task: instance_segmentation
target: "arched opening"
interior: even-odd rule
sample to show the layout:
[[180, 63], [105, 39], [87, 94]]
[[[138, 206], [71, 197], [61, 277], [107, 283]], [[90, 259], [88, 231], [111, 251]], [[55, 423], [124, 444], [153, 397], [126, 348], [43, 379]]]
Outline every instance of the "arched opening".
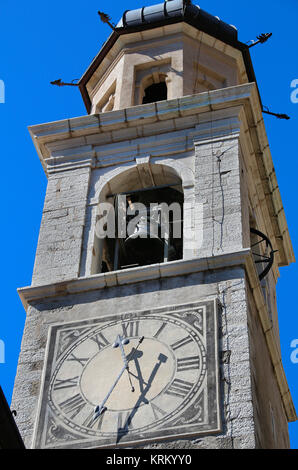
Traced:
[[143, 99], [142, 104], [151, 103], [159, 101], [167, 100], [167, 86], [165, 82], [161, 82], [159, 83], [155, 83], [147, 87], [144, 91], [144, 95]]
[[163, 73], [159, 73], [158, 71], [151, 72], [151, 73], [143, 77], [140, 83], [139, 88], [139, 95], [138, 102], [144, 104], [152, 103], [159, 101], [167, 100], [168, 98], [167, 75]]
[[[93, 251], [92, 274], [131, 268], [177, 260], [183, 258], [183, 206], [184, 198], [181, 180], [172, 168], [161, 165], [152, 165], [148, 163], [137, 166], [120, 174], [108, 182], [101, 194], [98, 212]], [[148, 185], [148, 177], [152, 179]]]

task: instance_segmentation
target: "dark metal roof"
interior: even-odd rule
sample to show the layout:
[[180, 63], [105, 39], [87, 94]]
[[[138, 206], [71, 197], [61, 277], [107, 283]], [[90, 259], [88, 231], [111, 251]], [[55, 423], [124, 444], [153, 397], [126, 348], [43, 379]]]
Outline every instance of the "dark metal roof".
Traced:
[[249, 49], [247, 45], [238, 41], [238, 33], [235, 27], [226, 23], [202, 10], [199, 6], [192, 4], [190, 0], [169, 0], [162, 3], [125, 12], [112, 33], [79, 82], [79, 88], [83, 98], [88, 114], [91, 110], [91, 102], [87, 91], [86, 86], [91, 77], [114, 44], [121, 35], [142, 31], [180, 22], [185, 22], [217, 39], [241, 51], [246, 68], [249, 82], [256, 82], [255, 76], [250, 56]]
[[237, 40], [237, 28], [222, 21], [217, 17], [211, 15], [203, 10], [198, 5], [193, 5], [190, 1], [180, 0], [169, 0], [162, 3], [129, 11], [125, 11], [121, 19], [115, 28], [128, 28], [143, 25], [148, 25], [166, 20], [176, 19], [179, 18], [180, 20], [189, 19], [197, 25], [198, 29], [208, 28], [224, 38], [232, 40]]

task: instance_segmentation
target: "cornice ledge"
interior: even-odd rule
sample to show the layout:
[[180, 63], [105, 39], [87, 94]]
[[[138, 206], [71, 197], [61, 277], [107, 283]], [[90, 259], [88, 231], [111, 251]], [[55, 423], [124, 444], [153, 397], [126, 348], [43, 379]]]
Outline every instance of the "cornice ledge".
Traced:
[[220, 255], [203, 258], [196, 258], [146, 266], [118, 271], [93, 275], [87, 277], [77, 278], [49, 284], [19, 288], [18, 293], [25, 309], [33, 302], [64, 295], [75, 294], [112, 287], [165, 278], [187, 275], [200, 272], [211, 271], [221, 269], [229, 269], [238, 266], [245, 266], [247, 258], [250, 254], [250, 249], [243, 249], [235, 252], [227, 252]]
[[[77, 139], [79, 145], [86, 145], [84, 138], [92, 134], [97, 134], [124, 129], [128, 129], [134, 126], [144, 126], [162, 121], [188, 117], [192, 115], [204, 113], [230, 107], [235, 106], [248, 101], [256, 89], [255, 83], [249, 83], [221, 89], [197, 94], [151, 104], [146, 104], [94, 115], [89, 115], [48, 123], [30, 126], [28, 128], [32, 139], [39, 155], [42, 160], [49, 157], [49, 153], [46, 144], [57, 142], [61, 140], [72, 140]], [[121, 139], [125, 141], [125, 136]]]

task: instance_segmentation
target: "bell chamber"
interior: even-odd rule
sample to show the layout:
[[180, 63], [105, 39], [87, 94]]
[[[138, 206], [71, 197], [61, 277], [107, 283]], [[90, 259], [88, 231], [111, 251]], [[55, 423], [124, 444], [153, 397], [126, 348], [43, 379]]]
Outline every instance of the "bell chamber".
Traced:
[[116, 240], [107, 239], [107, 250], [106, 257], [109, 261], [109, 269], [106, 268], [107, 263], [103, 266], [104, 270], [114, 270], [154, 264], [177, 260], [183, 258], [183, 193], [177, 189], [178, 184], [173, 184], [126, 192], [114, 196], [114, 205], [116, 236]]

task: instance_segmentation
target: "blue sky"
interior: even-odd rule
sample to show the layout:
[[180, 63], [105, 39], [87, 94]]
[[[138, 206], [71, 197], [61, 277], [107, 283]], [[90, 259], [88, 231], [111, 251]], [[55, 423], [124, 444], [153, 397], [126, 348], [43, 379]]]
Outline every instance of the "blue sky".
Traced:
[[[127, 0], [126, 4], [117, 0], [112, 2], [67, 0], [12, 2], [8, 0], [1, 0], [0, 12], [1, 18], [0, 38], [1, 42], [0, 79], [5, 83], [5, 103], [0, 103], [0, 114], [1, 196], [0, 200], [2, 217], [1, 244], [1, 285], [0, 338], [5, 344], [5, 363], [0, 363], [0, 383], [10, 403], [25, 318], [25, 313], [16, 291], [18, 287], [30, 285], [46, 186], [46, 179], [27, 129], [29, 125], [53, 121], [87, 114], [78, 90], [74, 87], [64, 88], [53, 87], [48, 82], [60, 78], [66, 81], [80, 78], [111, 32], [108, 26], [100, 23], [97, 11], [102, 10], [109, 14], [114, 22], [118, 22], [124, 10], [137, 8], [159, 2], [154, 0]], [[203, 0], [197, 3], [205, 10], [238, 27], [240, 41], [247, 42], [261, 33], [272, 32], [273, 36], [268, 43], [250, 49], [263, 104], [275, 112], [289, 114], [291, 121], [282, 121], [265, 115], [265, 123], [284, 207], [295, 252], [298, 257], [297, 206], [297, 131], [298, 105], [291, 102], [291, 81], [298, 79], [297, 34], [298, 0], [268, 0], [244, 2], [213, 0]], [[282, 356], [286, 374], [296, 409], [298, 412], [298, 365], [291, 362], [291, 342], [298, 338], [298, 311], [296, 302], [298, 273], [297, 264], [280, 269], [281, 276], [278, 285], [278, 300]], [[289, 425], [292, 448], [298, 449], [298, 422]]]

